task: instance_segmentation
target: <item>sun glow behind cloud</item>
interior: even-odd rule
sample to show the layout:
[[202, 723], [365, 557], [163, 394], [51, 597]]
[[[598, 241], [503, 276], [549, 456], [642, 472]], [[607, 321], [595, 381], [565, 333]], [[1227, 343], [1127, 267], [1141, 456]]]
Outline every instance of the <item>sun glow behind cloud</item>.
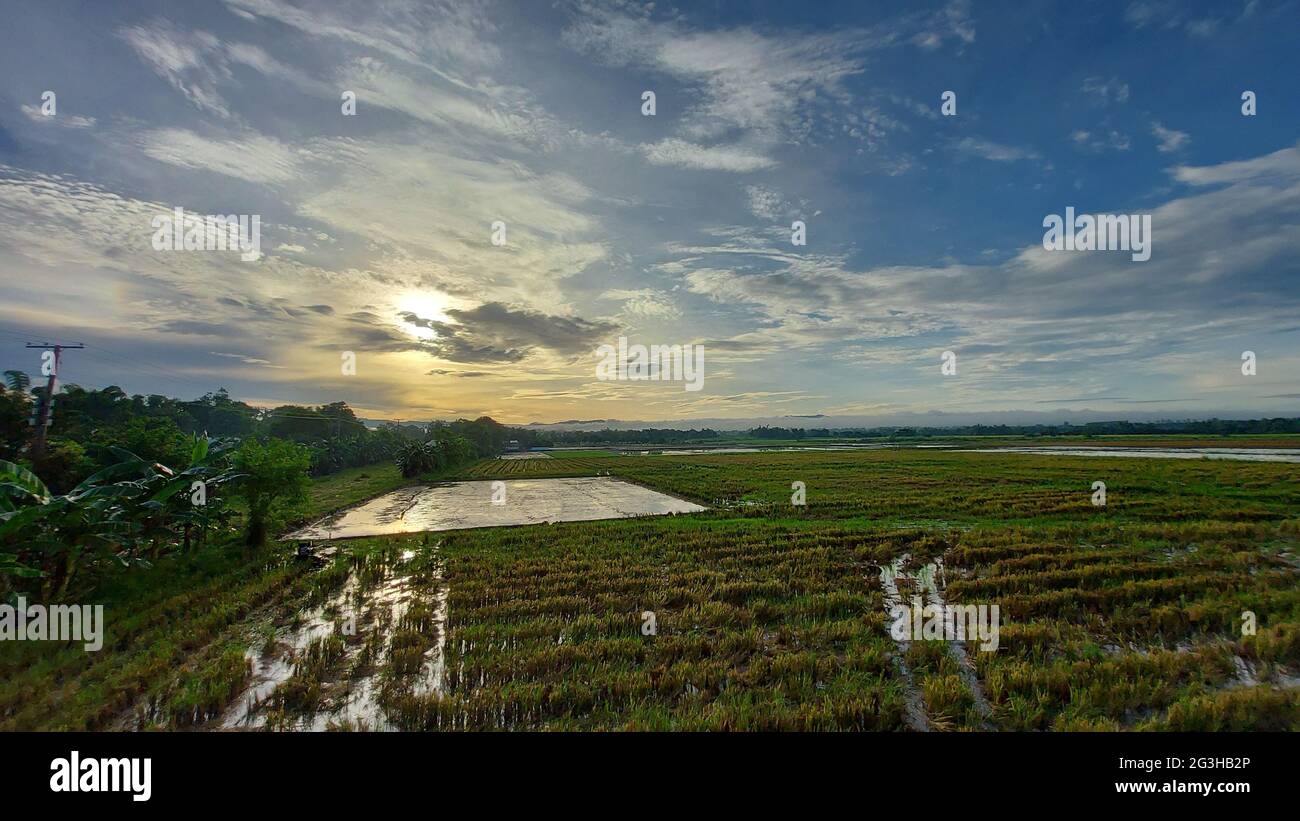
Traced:
[[[398, 297], [396, 307], [398, 314], [414, 314], [423, 319], [441, 323], [450, 322], [450, 317], [444, 312], [449, 308], [459, 307], [452, 298], [432, 290], [407, 291]], [[426, 340], [436, 339], [438, 335], [435, 328], [419, 326], [398, 319], [397, 323], [403, 330], [419, 339]]]

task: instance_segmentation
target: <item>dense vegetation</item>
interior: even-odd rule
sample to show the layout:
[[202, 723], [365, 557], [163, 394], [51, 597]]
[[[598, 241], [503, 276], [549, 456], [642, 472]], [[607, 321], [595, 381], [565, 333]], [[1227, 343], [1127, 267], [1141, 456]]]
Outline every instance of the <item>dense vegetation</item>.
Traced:
[[233, 544], [262, 545], [272, 531], [301, 516], [308, 478], [393, 460], [408, 478], [450, 469], [474, 459], [499, 453], [506, 447], [508, 430], [488, 417], [417, 426], [386, 425], [369, 430], [342, 401], [317, 407], [287, 406], [261, 410], [231, 399], [223, 389], [189, 402], [161, 396], [129, 396], [115, 385], [97, 391], [66, 384], [55, 398], [53, 420], [42, 454], [31, 451], [33, 407], [45, 388], [33, 388], [26, 374], [9, 370], [0, 389], [0, 602], [18, 595], [47, 602], [89, 593], [112, 568], [145, 568], [165, 555]]
[[608, 429], [567, 431], [520, 428], [511, 430], [512, 437], [518, 440], [522, 447], [566, 447], [588, 445], [646, 444], [659, 445], [712, 442], [721, 438], [720, 432], [710, 429], [659, 429], [655, 428], [622, 430]]

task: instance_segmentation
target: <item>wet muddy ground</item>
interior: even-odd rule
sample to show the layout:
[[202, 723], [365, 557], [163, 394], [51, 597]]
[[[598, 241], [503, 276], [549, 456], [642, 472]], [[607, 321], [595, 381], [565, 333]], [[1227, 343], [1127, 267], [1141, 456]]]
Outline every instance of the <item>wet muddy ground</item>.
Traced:
[[343, 585], [323, 602], [272, 628], [267, 636], [244, 653], [251, 672], [240, 694], [211, 727], [229, 730], [266, 729], [320, 731], [334, 729], [375, 730], [398, 729], [390, 717], [393, 705], [403, 697], [442, 693], [448, 592], [437, 569], [410, 573], [413, 550], [396, 555], [372, 555], [354, 563]]

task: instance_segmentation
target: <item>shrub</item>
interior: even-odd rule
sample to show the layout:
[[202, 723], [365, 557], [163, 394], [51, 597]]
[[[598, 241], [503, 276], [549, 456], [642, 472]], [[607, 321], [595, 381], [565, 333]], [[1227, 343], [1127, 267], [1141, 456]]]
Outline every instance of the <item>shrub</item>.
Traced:
[[234, 471], [240, 475], [234, 486], [235, 495], [245, 500], [248, 509], [247, 544], [253, 546], [264, 544], [269, 527], [288, 517], [305, 500], [312, 455], [308, 449], [295, 443], [273, 438], [264, 443], [250, 437], [244, 441], [234, 455]]

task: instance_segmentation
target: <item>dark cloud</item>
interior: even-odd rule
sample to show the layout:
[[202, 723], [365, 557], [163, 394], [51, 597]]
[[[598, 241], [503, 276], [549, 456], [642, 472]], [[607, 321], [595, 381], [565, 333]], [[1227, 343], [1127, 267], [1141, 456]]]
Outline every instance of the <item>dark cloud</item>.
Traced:
[[513, 309], [499, 302], [490, 302], [469, 310], [448, 310], [446, 314], [475, 333], [498, 335], [512, 340], [518, 340], [518, 344], [547, 348], [565, 354], [574, 354], [594, 348], [598, 339], [616, 331], [619, 327], [613, 323], [555, 316], [524, 309]]
[[617, 331], [618, 326], [608, 322], [556, 316], [525, 309], [514, 308], [498, 302], [491, 302], [469, 309], [450, 309], [445, 313], [454, 322], [445, 322], [421, 317], [409, 311], [398, 315], [406, 324], [435, 331], [436, 337], [425, 342], [429, 349], [439, 357], [451, 361], [468, 363], [483, 362], [518, 362], [539, 348], [570, 356], [592, 351], [602, 340]]
[[409, 335], [372, 313], [362, 311], [349, 314], [346, 318], [342, 336], [339, 340], [321, 346], [334, 349], [378, 351], [394, 352], [412, 350], [430, 350], [425, 342]]

